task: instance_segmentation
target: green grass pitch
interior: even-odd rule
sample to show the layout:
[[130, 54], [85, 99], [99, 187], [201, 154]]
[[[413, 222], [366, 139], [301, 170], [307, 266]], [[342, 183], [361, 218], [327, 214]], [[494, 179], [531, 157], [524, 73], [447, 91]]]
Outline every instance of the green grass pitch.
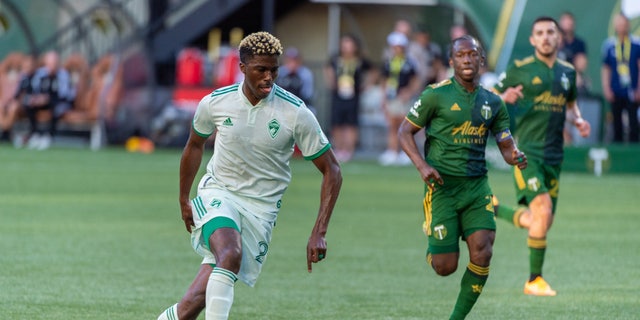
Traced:
[[[43, 152], [15, 150], [3, 144], [0, 148], [0, 319], [155, 319], [164, 309], [179, 300], [196, 273], [200, 260], [189, 246], [189, 238], [180, 218], [177, 200], [179, 150], [161, 150], [149, 155], [127, 153], [117, 148], [94, 152], [77, 149], [54, 149]], [[343, 165], [344, 186], [329, 228], [327, 260], [315, 265], [312, 274], [306, 272], [305, 246], [316, 215], [321, 175], [309, 161], [293, 160], [294, 179], [286, 195], [265, 266], [255, 289], [238, 282], [231, 319], [447, 319], [456, 299], [460, 278], [468, 260], [464, 243], [458, 271], [449, 277], [438, 277], [424, 262], [426, 239], [421, 230], [421, 207], [422, 185], [414, 168], [383, 168], [371, 162], [354, 162]], [[500, 220], [489, 279], [469, 319], [634, 319], [640, 316], [640, 210], [640, 175], [606, 175], [602, 177], [567, 172], [562, 175], [558, 216], [548, 238], [549, 245], [544, 271], [546, 279], [559, 291], [556, 297], [531, 297], [521, 294], [528, 269], [526, 233]], [[503, 204], [514, 204], [509, 172], [490, 171], [490, 183]]]

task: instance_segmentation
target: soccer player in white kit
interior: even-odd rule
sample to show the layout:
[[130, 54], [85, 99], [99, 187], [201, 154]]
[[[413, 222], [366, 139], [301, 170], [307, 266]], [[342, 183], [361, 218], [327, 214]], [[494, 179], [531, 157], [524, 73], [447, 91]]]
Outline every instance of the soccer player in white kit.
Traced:
[[[329, 143], [314, 115], [298, 97], [277, 86], [274, 82], [277, 76], [282, 46], [277, 38], [265, 31], [247, 35], [239, 44], [240, 68], [245, 77], [243, 82], [218, 89], [201, 100], [195, 113], [191, 132], [183, 152], [180, 164], [180, 189], [179, 200], [185, 227], [191, 233], [192, 247], [204, 258], [198, 274], [180, 302], [166, 309], [157, 319], [195, 319], [206, 304], [206, 319], [227, 319], [233, 301], [235, 281], [239, 279], [253, 287], [267, 257], [271, 235], [281, 204], [281, 199], [290, 182], [291, 176], [289, 163], [296, 144], [306, 160], [311, 160], [323, 175], [318, 215], [307, 245], [307, 265], [310, 273], [312, 264], [324, 259], [327, 251], [325, 237], [331, 215], [340, 191], [342, 179], [340, 168]], [[198, 184], [197, 197], [190, 199], [190, 191], [201, 163], [206, 140], [215, 133], [214, 153], [207, 166], [207, 171]]]

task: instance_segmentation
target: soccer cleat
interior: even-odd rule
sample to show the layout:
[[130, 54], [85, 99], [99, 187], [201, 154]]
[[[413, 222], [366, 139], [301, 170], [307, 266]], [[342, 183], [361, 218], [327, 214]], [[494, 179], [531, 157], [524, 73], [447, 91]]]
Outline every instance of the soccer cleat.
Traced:
[[525, 283], [524, 289], [524, 293], [528, 295], [541, 296], [556, 296], [557, 292], [551, 288], [549, 284], [540, 276], [537, 276], [533, 281], [529, 281]]

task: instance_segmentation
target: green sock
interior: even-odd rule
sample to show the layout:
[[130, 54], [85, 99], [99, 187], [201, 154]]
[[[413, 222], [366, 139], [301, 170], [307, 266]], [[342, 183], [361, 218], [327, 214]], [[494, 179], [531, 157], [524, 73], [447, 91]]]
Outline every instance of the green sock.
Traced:
[[453, 311], [449, 319], [464, 319], [471, 310], [482, 291], [483, 287], [487, 280], [489, 272], [489, 267], [480, 267], [470, 262], [461, 280], [461, 288]]
[[530, 237], [527, 239], [527, 243], [530, 250], [530, 273], [533, 275], [542, 275], [542, 267], [544, 262], [544, 258], [546, 249], [546, 238], [534, 238]]
[[520, 228], [521, 226], [519, 223], [520, 215], [526, 211], [526, 207], [522, 206], [518, 206], [517, 208], [513, 208], [502, 205], [498, 205], [496, 213], [497, 217], [515, 225], [516, 227]]

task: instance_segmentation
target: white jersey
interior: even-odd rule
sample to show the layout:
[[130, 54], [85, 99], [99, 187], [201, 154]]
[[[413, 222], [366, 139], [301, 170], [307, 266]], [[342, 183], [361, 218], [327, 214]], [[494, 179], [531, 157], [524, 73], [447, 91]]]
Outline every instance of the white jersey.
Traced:
[[[198, 135], [206, 137], [216, 133], [213, 155], [207, 166], [207, 171], [199, 187], [217, 187], [271, 206], [279, 205], [279, 201], [290, 183], [291, 175], [289, 163], [296, 143], [306, 160], [315, 159], [330, 148], [330, 144], [314, 115], [299, 98], [274, 84], [270, 95], [253, 107], [242, 91], [243, 82], [218, 89], [202, 99], [197, 108], [193, 122], [193, 128]], [[262, 218], [275, 221], [275, 216]]]

